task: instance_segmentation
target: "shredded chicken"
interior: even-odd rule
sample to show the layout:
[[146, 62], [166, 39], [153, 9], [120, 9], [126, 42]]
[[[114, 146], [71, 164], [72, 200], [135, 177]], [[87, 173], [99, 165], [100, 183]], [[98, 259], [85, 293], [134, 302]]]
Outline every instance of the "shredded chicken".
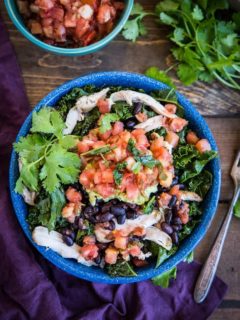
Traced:
[[146, 229], [146, 234], [144, 238], [145, 240], [149, 240], [154, 242], [168, 250], [170, 250], [172, 247], [172, 240], [170, 236], [164, 232], [159, 229], [155, 227], [150, 227]]
[[188, 201], [192, 201], [201, 202], [203, 200], [199, 195], [194, 192], [188, 191], [180, 191], [180, 194], [181, 200]]
[[125, 101], [130, 105], [134, 104], [132, 103], [135, 102], [141, 102], [150, 107], [154, 111], [158, 114], [163, 115], [169, 118], [174, 118], [178, 117], [174, 114], [173, 114], [166, 110], [162, 104], [149, 95], [147, 94], [134, 91], [130, 90], [122, 90], [112, 94], [108, 100], [111, 107], [115, 102], [120, 101]]
[[157, 116], [150, 118], [143, 122], [136, 125], [135, 128], [140, 129], [144, 129], [146, 133], [147, 132], [148, 132], [155, 129], [160, 129], [162, 126], [163, 122], [163, 118], [160, 114], [159, 116]]
[[33, 231], [32, 236], [33, 239], [38, 245], [47, 247], [51, 249], [59, 254], [64, 258], [70, 258], [75, 259], [80, 263], [87, 266], [96, 265], [93, 261], [89, 260], [85, 260], [81, 254], [80, 253], [80, 248], [77, 244], [73, 244], [73, 246], [68, 246], [63, 242], [62, 235], [59, 233], [55, 231], [51, 231], [49, 232], [47, 228], [41, 226], [37, 226]]
[[84, 118], [84, 114], [92, 110], [96, 106], [99, 99], [103, 99], [107, 96], [106, 95], [110, 88], [106, 88], [98, 92], [87, 96], [83, 96], [78, 99], [74, 107], [69, 110], [65, 123], [66, 127], [63, 131], [64, 134], [71, 134], [75, 127], [78, 121], [82, 121]]

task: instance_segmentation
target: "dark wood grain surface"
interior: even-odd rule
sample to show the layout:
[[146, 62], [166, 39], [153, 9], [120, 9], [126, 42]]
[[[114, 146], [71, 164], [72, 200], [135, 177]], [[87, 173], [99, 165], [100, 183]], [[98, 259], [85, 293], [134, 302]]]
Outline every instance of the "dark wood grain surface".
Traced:
[[[171, 64], [170, 45], [167, 39], [168, 30], [164, 27], [158, 25], [153, 19], [147, 18], [146, 23], [149, 32], [147, 36], [143, 37], [134, 43], [128, 42], [119, 36], [105, 48], [94, 54], [82, 57], [69, 57], [57, 56], [46, 52], [33, 45], [20, 34], [8, 18], [3, 2], [0, 0], [0, 12], [10, 33], [10, 37], [15, 49], [22, 72], [29, 101], [32, 107], [49, 92], [57, 86], [70, 79], [94, 71], [121, 70], [142, 73], [150, 66], [157, 66], [164, 70]], [[189, 98], [206, 119], [216, 139], [220, 152], [222, 167], [222, 184], [219, 208], [210, 229], [195, 251], [195, 257], [203, 263], [206, 257], [228, 208], [228, 203], [232, 197], [233, 187], [229, 174], [236, 150], [240, 147], [240, 93], [225, 87], [216, 82], [210, 85], [200, 82], [188, 87], [183, 86], [176, 80], [178, 90]], [[218, 275], [228, 284], [229, 288], [224, 300], [220, 306], [209, 319], [213, 320], [234, 320], [240, 319], [240, 252], [239, 248], [240, 240], [240, 220], [233, 218], [218, 270]], [[140, 1], [148, 11], [153, 9], [157, 1]]]

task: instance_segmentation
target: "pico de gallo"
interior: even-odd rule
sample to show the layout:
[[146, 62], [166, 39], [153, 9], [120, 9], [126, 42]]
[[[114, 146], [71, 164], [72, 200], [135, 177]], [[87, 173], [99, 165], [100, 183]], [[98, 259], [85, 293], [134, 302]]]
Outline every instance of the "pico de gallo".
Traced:
[[33, 240], [39, 245], [51, 248], [65, 258], [72, 258], [85, 265], [103, 268], [112, 276], [135, 276], [139, 268], [144, 267], [155, 262], [157, 267], [176, 252], [182, 240], [188, 236], [200, 220], [202, 211], [201, 204], [212, 183], [212, 174], [206, 166], [218, 154], [211, 147], [209, 141], [196, 133], [184, 115], [184, 110], [179, 103], [174, 90], [163, 90], [146, 93], [142, 90], [118, 87], [98, 88], [90, 85], [83, 88], [75, 88], [60, 99], [55, 108], [44, 107], [33, 115], [31, 132], [15, 144], [14, 148], [19, 155], [19, 169], [20, 175], [16, 185], [16, 191], [22, 195], [29, 208], [28, 220], [32, 233]]
[[124, 1], [106, 0], [23, 0], [17, 0], [18, 9], [24, 20], [26, 25], [32, 34], [44, 42], [51, 45], [69, 48], [82, 47], [98, 41], [110, 33], [124, 8]]

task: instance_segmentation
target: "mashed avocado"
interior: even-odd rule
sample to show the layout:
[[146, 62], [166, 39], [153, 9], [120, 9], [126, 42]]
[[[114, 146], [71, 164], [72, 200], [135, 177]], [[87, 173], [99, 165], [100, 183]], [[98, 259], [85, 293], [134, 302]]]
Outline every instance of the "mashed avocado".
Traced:
[[111, 200], [112, 199], [117, 199], [121, 201], [130, 203], [134, 203], [138, 205], [141, 205], [148, 201], [150, 197], [150, 194], [153, 193], [157, 192], [157, 185], [146, 188], [144, 195], [142, 194], [135, 200], [133, 201], [128, 199], [126, 194], [119, 191], [114, 195], [110, 197], [103, 199], [99, 194], [95, 192], [90, 190], [85, 190], [88, 192], [90, 204], [94, 206], [96, 202], [97, 199], [100, 199], [105, 201], [106, 202]]

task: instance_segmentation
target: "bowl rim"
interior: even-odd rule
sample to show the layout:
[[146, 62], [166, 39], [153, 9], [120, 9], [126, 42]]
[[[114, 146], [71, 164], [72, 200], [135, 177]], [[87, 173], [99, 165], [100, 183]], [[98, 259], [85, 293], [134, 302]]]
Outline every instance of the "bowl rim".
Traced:
[[[149, 279], [165, 272], [177, 265], [195, 248], [205, 235], [215, 215], [220, 194], [221, 178], [220, 158], [212, 159], [213, 184], [211, 188], [211, 201], [206, 210], [207, 211], [200, 223], [196, 226], [194, 230], [188, 237], [188, 241], [172, 256], [167, 260], [158, 268], [153, 267], [140, 274], [138, 273], [136, 277], [118, 277], [112, 278], [106, 274], [95, 274], [91, 268], [87, 267], [89, 272], [75, 268], [68, 261], [68, 259], [63, 258], [55, 252], [45, 247], [38, 246], [33, 240], [26, 219], [20, 216], [19, 202], [23, 202], [22, 197], [14, 192], [15, 184], [16, 180], [14, 174], [17, 159], [17, 155], [13, 148], [11, 156], [9, 172], [9, 185], [11, 197], [15, 213], [23, 231], [34, 247], [49, 261], [59, 268], [79, 278], [90, 281], [111, 284], [123, 284], [137, 282]], [[33, 112], [38, 110], [52, 100], [59, 98], [76, 86], [80, 87], [91, 83], [93, 79], [102, 81], [102, 85], [105, 86], [104, 80], [108, 77], [116, 79], [116, 81], [121, 78], [125, 81], [130, 80], [139, 82], [140, 86], [149, 85], [160, 87], [160, 90], [169, 88], [168, 86], [158, 81], [142, 75], [135, 73], [116, 71], [110, 71], [106, 72], [99, 72], [87, 74], [76, 78], [66, 82], [53, 90], [42, 99], [34, 108], [26, 118], [17, 135], [16, 140], [17, 142], [21, 136], [25, 136], [27, 131], [27, 127], [31, 122]], [[204, 129], [205, 136], [209, 139], [213, 150], [218, 150], [215, 140], [206, 122], [189, 100], [176, 91], [180, 104], [184, 104], [183, 108], [187, 107], [190, 114], [191, 111], [196, 122], [200, 122]], [[207, 220], [206, 214], [209, 219]]]
[[22, 34], [25, 37], [31, 42], [41, 48], [54, 53], [62, 55], [66, 55], [70, 56], [90, 54], [100, 49], [106, 45], [117, 36], [119, 32], [120, 32], [127, 21], [130, 15], [134, 2], [134, 0], [125, 0], [126, 6], [123, 12], [116, 25], [110, 33], [106, 36], [100, 40], [90, 45], [85, 47], [73, 48], [63, 48], [47, 44], [40, 40], [31, 33], [24, 24], [20, 22], [14, 10], [13, 11], [12, 1], [4, 0], [5, 5], [8, 13], [12, 21], [16, 27]]

